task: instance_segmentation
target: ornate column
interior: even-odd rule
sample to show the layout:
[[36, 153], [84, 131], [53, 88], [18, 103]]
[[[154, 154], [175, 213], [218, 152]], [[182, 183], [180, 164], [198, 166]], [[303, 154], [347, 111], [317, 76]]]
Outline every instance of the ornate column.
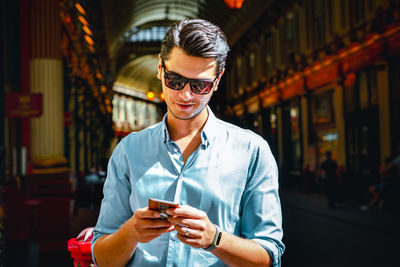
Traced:
[[43, 93], [43, 114], [40, 118], [32, 119], [31, 124], [31, 151], [33, 160], [35, 165], [46, 162], [46, 165], [58, 165], [66, 162], [64, 155], [64, 142], [63, 89], [63, 73], [61, 57], [61, 23], [59, 9], [59, 0], [36, 0], [30, 2], [31, 6], [31, 31], [30, 29], [31, 39], [30, 82], [31, 93]]

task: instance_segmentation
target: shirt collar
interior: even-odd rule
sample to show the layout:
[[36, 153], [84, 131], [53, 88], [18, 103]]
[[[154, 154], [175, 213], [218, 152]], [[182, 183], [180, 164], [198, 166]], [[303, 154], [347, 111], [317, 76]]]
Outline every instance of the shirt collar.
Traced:
[[166, 113], [163, 118], [162, 127], [163, 137], [163, 141], [164, 143], [170, 139], [169, 136], [168, 130], [167, 127], [167, 113]]
[[217, 128], [217, 119], [209, 106], [207, 104], [208, 117], [207, 121], [205, 125], [201, 134], [202, 142], [202, 144], [206, 147], [208, 147], [210, 144], [215, 138], [217, 134], [218, 129]]
[[[208, 113], [208, 117], [204, 127], [201, 134], [201, 140], [202, 144], [206, 147], [208, 147], [210, 143], [216, 137], [217, 131], [216, 123], [217, 119], [209, 106], [208, 105], [206, 106]], [[162, 128], [163, 134], [163, 142], [170, 140], [170, 139], [167, 126], [167, 117], [168, 113], [166, 113], [163, 118]]]

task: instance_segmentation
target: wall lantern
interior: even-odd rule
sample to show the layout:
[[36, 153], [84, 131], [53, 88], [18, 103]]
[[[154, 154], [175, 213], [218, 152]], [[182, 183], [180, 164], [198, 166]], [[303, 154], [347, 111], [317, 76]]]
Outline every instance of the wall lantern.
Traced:
[[229, 7], [227, 8], [234, 9], [239, 9], [241, 8], [244, 1], [245, 0], [224, 0], [225, 4]]

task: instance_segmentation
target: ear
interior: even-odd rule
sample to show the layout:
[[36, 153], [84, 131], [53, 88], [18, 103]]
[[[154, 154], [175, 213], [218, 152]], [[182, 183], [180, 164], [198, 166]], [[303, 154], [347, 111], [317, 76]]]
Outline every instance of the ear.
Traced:
[[216, 82], [216, 85], [213, 90], [216, 91], [218, 90], [218, 86], [221, 78], [224, 73], [225, 69], [226, 68], [223, 68], [219, 75], [219, 76]]
[[162, 61], [160, 53], [158, 56], [158, 65], [157, 74], [157, 78], [161, 80], [161, 71]]

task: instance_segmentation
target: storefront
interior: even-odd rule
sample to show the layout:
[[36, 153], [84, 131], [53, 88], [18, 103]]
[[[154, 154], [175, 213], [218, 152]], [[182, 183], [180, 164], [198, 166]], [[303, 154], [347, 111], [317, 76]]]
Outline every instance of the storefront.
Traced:
[[338, 138], [338, 133], [336, 127], [334, 104], [334, 90], [329, 87], [325, 89], [312, 92], [311, 97], [311, 134], [310, 143], [313, 147], [313, 169], [317, 170], [325, 158], [325, 152], [330, 151], [334, 160], [338, 160], [338, 149], [339, 145]]
[[279, 119], [280, 121], [278, 108], [279, 98], [279, 94], [276, 86], [273, 86], [260, 95], [261, 103], [261, 107], [262, 129], [261, 134], [265, 140], [266, 139], [275, 158], [279, 166], [280, 165], [279, 156]]
[[282, 133], [284, 156], [284, 164], [289, 171], [291, 175], [295, 176], [299, 176], [302, 168], [302, 148], [301, 137], [300, 124], [301, 126], [300, 118], [300, 114], [301, 110], [299, 101], [300, 101], [299, 97], [295, 97], [287, 102], [283, 105], [282, 120], [283, 123], [282, 128]]
[[285, 82], [280, 83], [281, 93], [283, 102], [282, 103], [282, 137], [281, 144], [282, 142], [283, 164], [282, 164], [286, 181], [289, 186], [301, 187], [302, 182], [301, 177], [303, 165], [303, 149], [302, 114], [301, 116], [302, 110], [301, 100], [304, 90], [304, 80], [297, 75], [292, 78], [288, 78]]
[[305, 70], [307, 92], [306, 99], [302, 100], [306, 103], [308, 115], [307, 118], [308, 134], [306, 142], [308, 142], [306, 151], [307, 161], [305, 172], [309, 174], [305, 182], [307, 191], [316, 192], [322, 192], [322, 184], [320, 180], [320, 167], [322, 163], [326, 158], [326, 152], [331, 151], [333, 159], [337, 161], [338, 165], [342, 165], [344, 161], [343, 157], [344, 139], [340, 134], [344, 127], [343, 123], [337, 123], [343, 121], [342, 117], [341, 106], [342, 93], [343, 89], [339, 82], [339, 65], [337, 61], [328, 58], [323, 62], [317, 63], [313, 66]]
[[347, 79], [354, 80], [354, 82], [347, 82], [344, 93], [346, 133], [347, 169], [353, 178], [358, 188], [362, 190], [379, 178], [378, 177], [380, 162], [380, 150], [379, 113], [377, 97], [377, 72], [376, 67], [372, 66], [348, 75]]
[[276, 159], [278, 158], [278, 116], [277, 107], [276, 105], [265, 108], [263, 108], [262, 113], [262, 121], [263, 119], [262, 126], [262, 135], [267, 141], [269, 145], [272, 152]]

